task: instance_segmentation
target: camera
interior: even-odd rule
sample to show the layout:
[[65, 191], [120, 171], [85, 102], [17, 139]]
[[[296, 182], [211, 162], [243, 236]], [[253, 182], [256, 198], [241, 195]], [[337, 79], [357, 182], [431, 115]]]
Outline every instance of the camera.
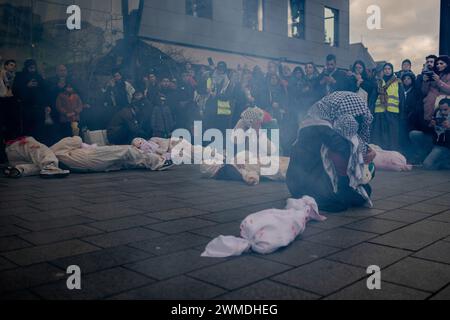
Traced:
[[428, 67], [427, 65], [422, 73], [422, 75], [427, 76], [429, 77], [429, 81], [434, 81], [433, 76], [435, 73], [433, 69]]

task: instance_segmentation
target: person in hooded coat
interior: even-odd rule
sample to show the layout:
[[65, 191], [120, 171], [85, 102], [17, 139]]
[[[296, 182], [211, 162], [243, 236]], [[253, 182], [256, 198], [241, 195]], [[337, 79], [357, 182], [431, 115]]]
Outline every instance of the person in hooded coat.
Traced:
[[12, 90], [22, 107], [23, 135], [34, 137], [46, 145], [51, 145], [59, 139], [56, 137], [57, 131], [57, 114], [55, 109], [51, 108], [51, 104], [48, 98], [48, 87], [45, 81], [38, 71], [36, 61], [30, 59], [25, 61], [23, 71], [17, 74]]
[[353, 64], [351, 73], [350, 82], [351, 91], [357, 93], [362, 97], [364, 97], [367, 101], [369, 108], [373, 113], [374, 110], [375, 100], [374, 96], [376, 92], [376, 83], [369, 77], [365, 63], [361, 60], [358, 60]]
[[374, 119], [372, 129], [372, 143], [381, 147], [382, 149], [392, 151], [401, 151], [401, 129], [403, 121], [406, 119], [406, 114], [404, 106], [405, 95], [403, 86], [400, 80], [395, 75], [393, 71], [393, 65], [389, 63], [385, 63], [383, 70], [383, 77], [378, 80], [377, 89], [377, 95], [374, 112]]
[[364, 181], [362, 172], [365, 165], [371, 163], [375, 157], [374, 152], [368, 147], [370, 132], [370, 126], [373, 118], [364, 100], [353, 92], [335, 92], [321, 100], [311, 107], [307, 117], [301, 124], [297, 140], [294, 144], [286, 177], [287, 185], [293, 197], [298, 198], [305, 196], [313, 197], [317, 202], [321, 210], [332, 212], [338, 212], [346, 210], [351, 207], [358, 207], [367, 204], [371, 204], [370, 198], [371, 190], [368, 181]]

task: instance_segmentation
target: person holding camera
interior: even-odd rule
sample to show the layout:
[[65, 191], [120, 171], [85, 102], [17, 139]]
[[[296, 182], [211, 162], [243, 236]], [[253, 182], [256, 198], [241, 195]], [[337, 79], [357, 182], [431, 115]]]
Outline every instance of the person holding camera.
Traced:
[[[433, 130], [433, 143], [428, 145], [428, 155], [423, 163], [424, 168], [428, 170], [435, 170], [450, 169], [450, 99], [443, 99], [439, 102], [439, 106], [434, 113], [431, 121], [430, 122], [430, 126]], [[424, 148], [423, 137], [417, 136], [412, 141], [419, 148]]]
[[337, 91], [349, 91], [351, 86], [350, 82], [350, 78], [348, 77], [347, 73], [337, 68], [336, 55], [331, 54], [326, 57], [326, 66], [323, 72], [319, 77], [319, 82], [321, 89], [322, 93], [322, 97], [328, 95]]
[[435, 71], [436, 66], [436, 62], [438, 58], [436, 55], [432, 54], [428, 55], [425, 59], [425, 64], [423, 65], [423, 69], [422, 73], [417, 76], [416, 81], [416, 87], [420, 89], [421, 89], [423, 81], [423, 77], [425, 76], [432, 77], [432, 76]]
[[440, 56], [436, 61], [436, 67], [435, 71], [431, 72], [426, 72], [423, 76], [422, 88], [422, 92], [425, 96], [424, 103], [424, 120], [428, 123], [432, 120], [434, 112], [436, 108], [436, 104], [438, 97], [443, 96], [450, 95], [450, 57], [446, 56]]
[[136, 90], [129, 81], [125, 80], [121, 71], [117, 70], [113, 71], [113, 75], [109, 82], [107, 83], [105, 88], [102, 89], [103, 93], [106, 95], [109, 105], [115, 108], [115, 111], [117, 111], [127, 107], [132, 101], [133, 96]]

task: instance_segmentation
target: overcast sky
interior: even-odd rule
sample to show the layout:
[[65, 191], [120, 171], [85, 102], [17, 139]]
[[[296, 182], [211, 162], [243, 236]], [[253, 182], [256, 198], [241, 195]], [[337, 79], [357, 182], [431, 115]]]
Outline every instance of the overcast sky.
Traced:
[[[424, 59], [427, 55], [433, 53], [437, 54], [439, 45], [439, 22], [440, 0], [350, 0], [351, 5], [350, 10], [350, 33], [351, 43], [364, 41], [363, 42], [376, 61], [381, 60], [386, 60], [394, 64], [396, 70], [400, 68], [401, 61], [406, 58], [410, 58], [413, 62], [413, 68], [417, 73], [421, 70]], [[381, 9], [381, 16], [382, 30], [369, 30], [367, 27], [367, 20], [369, 16], [366, 11], [370, 5], [378, 5]]]

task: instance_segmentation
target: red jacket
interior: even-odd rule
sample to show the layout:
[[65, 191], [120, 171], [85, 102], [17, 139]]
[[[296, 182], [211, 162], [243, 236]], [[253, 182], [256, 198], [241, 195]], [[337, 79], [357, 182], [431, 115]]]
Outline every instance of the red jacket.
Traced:
[[78, 122], [80, 119], [80, 114], [83, 108], [83, 104], [79, 96], [76, 94], [67, 95], [66, 93], [61, 93], [58, 97], [56, 103], [56, 107], [60, 115], [60, 121], [64, 123], [65, 122]]

